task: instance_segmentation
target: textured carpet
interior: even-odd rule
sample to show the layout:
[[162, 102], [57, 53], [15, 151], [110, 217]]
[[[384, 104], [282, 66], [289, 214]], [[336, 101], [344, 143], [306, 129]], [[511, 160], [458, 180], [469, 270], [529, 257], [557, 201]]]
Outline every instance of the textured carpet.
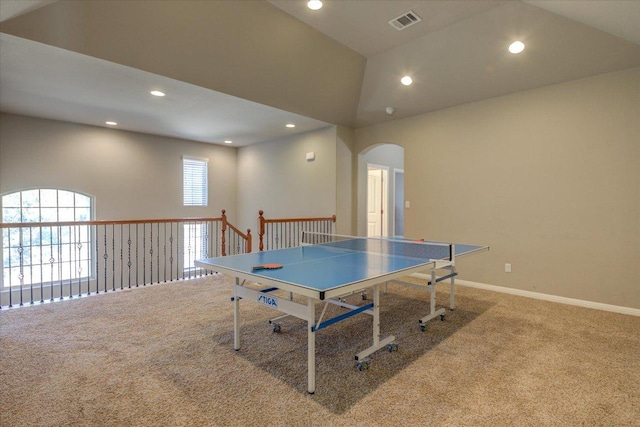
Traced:
[[[242, 303], [241, 351], [233, 351], [232, 281], [221, 275], [167, 284], [56, 303], [0, 311], [0, 426], [239, 426], [431, 426], [640, 426], [640, 318], [621, 315], [462, 287], [457, 287], [457, 310], [448, 313], [444, 321], [433, 320], [422, 333], [416, 320], [428, 312], [427, 291], [393, 285], [382, 299], [382, 334], [396, 334], [399, 352], [380, 351], [372, 355], [370, 369], [359, 373], [352, 356], [371, 344], [371, 316], [359, 315], [316, 333], [317, 371], [316, 395], [307, 395], [306, 325], [293, 317], [282, 320], [282, 334], [273, 334], [267, 320], [277, 314], [266, 307], [248, 302]], [[437, 295], [440, 305], [449, 304], [446, 284]], [[334, 315], [342, 309], [331, 305]]]

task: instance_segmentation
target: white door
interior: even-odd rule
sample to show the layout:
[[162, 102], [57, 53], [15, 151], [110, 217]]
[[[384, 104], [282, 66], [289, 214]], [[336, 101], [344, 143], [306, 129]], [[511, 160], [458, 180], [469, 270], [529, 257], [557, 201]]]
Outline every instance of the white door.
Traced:
[[368, 166], [367, 206], [367, 235], [371, 237], [387, 235], [387, 216], [385, 211], [387, 196], [386, 182], [387, 180], [387, 170], [383, 168], [372, 166]]

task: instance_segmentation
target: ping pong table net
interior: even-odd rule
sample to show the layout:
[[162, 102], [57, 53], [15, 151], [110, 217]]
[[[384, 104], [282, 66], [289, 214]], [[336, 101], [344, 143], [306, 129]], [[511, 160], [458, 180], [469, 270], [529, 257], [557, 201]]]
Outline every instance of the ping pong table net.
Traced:
[[304, 231], [301, 240], [303, 246], [316, 245], [322, 245], [327, 247], [345, 250], [356, 251], [379, 254], [391, 256], [398, 256], [428, 260], [452, 260], [454, 257], [454, 245], [446, 243], [426, 241], [392, 237], [363, 237], [340, 235], [334, 234]]

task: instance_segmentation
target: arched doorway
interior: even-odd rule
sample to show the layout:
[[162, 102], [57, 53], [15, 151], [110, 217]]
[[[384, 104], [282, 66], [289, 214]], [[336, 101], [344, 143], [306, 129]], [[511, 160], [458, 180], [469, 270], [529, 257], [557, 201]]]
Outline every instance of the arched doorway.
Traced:
[[357, 229], [358, 235], [377, 236], [402, 235], [404, 231], [404, 148], [398, 145], [389, 143], [376, 145], [363, 150], [358, 156], [358, 214]]

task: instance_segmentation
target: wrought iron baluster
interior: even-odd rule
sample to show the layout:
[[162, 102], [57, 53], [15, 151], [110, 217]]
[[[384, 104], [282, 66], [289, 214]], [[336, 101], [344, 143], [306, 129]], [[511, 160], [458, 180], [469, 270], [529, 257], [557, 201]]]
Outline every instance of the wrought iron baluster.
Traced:
[[[149, 283], [153, 285], [153, 252], [154, 254], [153, 247], [153, 224], [150, 224], [150, 248], [149, 252], [150, 256], [150, 279]], [[146, 280], [145, 283], [146, 285]]]
[[[12, 286], [12, 271], [11, 267], [13, 264], [11, 260], [11, 252], [12, 254], [11, 247], [12, 249], [11, 242], [11, 229], [10, 228], [2, 232], [4, 233], [6, 232], [8, 248], [9, 248], [8, 255], [8, 260], [9, 264], [8, 273], [5, 277], [8, 277], [9, 286], [9, 290], [8, 294], [9, 298], [9, 308], [13, 307], [12, 298], [13, 291]], [[7, 268], [3, 266], [3, 275], [5, 275], [5, 271]], [[1, 304], [0, 307], [1, 310]]]
[[105, 224], [103, 227], [104, 254], [103, 252], [104, 266], [104, 291], [106, 294], [107, 290], [107, 280], [108, 278], [107, 273], [108, 263], [107, 242], [107, 227]]
[[23, 296], [24, 274], [23, 264], [24, 262], [22, 239], [22, 230], [21, 228], [19, 233], [20, 239], [18, 248], [19, 264], [19, 272], [18, 276], [19, 282], [20, 297], [20, 301], [19, 306], [23, 306]]
[[29, 242], [28, 246], [29, 250], [29, 275], [30, 281], [29, 279], [30, 295], [30, 304], [32, 305], [34, 304], [33, 283], [33, 248], [32, 244], [33, 240], [33, 228], [29, 226]]
[[189, 223], [188, 227], [188, 231], [189, 230], [187, 239], [188, 245], [188, 250], [187, 255], [188, 253], [187, 262], [187, 266], [184, 266], [187, 268], [189, 276], [187, 277], [191, 278], [192, 268], [191, 270], [191, 266], [192, 260], [191, 262], [192, 238], [193, 233], [192, 228], [195, 226], [191, 223]]
[[[170, 236], [169, 240], [170, 244], [170, 259], [169, 257], [170, 266], [169, 268], [170, 272], [171, 280], [173, 280], [173, 263], [174, 259], [173, 254], [173, 244], [174, 240], [173, 233], [173, 223], [171, 223], [170, 226]], [[177, 228], [179, 223], [176, 223], [176, 230]], [[177, 275], [176, 278], [177, 280]]]
[[[68, 263], [69, 267], [69, 293], [68, 298], [73, 298], [73, 293], [72, 289], [73, 283], [73, 249], [75, 241], [75, 227], [72, 233], [72, 225], [68, 226], [69, 240], [69, 259]], [[73, 239], [71, 238], [73, 234]], [[61, 284], [62, 287], [62, 281]]]
[[202, 248], [203, 246], [204, 251], [201, 255], [202, 258], [209, 258], [210, 250], [210, 243], [209, 239], [210, 233], [210, 228], [212, 224], [211, 222], [206, 221], [203, 223], [204, 229], [204, 233], [203, 237], [204, 241], [201, 246]]
[[124, 280], [123, 273], [123, 247], [124, 243], [123, 236], [123, 225], [121, 224], [119, 225], [120, 233], [120, 241], [119, 239], [120, 245], [120, 288], [122, 291], [123, 287], [123, 278]]
[[268, 228], [269, 228], [271, 235], [271, 243], [270, 247], [267, 248], [269, 249], [273, 249], [277, 248], [273, 245], [275, 245], [277, 241], [277, 224], [273, 223], [270, 223]]
[[[81, 237], [79, 237], [79, 242], [78, 240], [76, 244], [77, 252], [77, 266], [78, 288], [78, 297], [82, 297], [82, 276], [83, 270], [82, 265], [83, 261], [82, 256], [82, 248], [83, 246]], [[81, 236], [82, 226], [77, 226], [77, 235]]]
[[167, 280], [167, 250], [166, 252], [167, 244], [166, 246], [167, 238], [167, 224], [165, 221], [164, 226], [163, 250], [164, 268], [164, 272], [163, 277], [165, 283]]
[[99, 294], [100, 292], [99, 277], [100, 279], [99, 265], [100, 267], [99, 258], [99, 227], [97, 224], [95, 227], [96, 244], [95, 248], [96, 252], [95, 262], [96, 270], [96, 294]]
[[286, 247], [291, 247], [292, 245], [291, 236], [292, 228], [292, 224], [290, 223], [286, 223], [288, 224], [285, 224], [285, 232], [286, 244], [285, 242]]
[[142, 285], [146, 287], [146, 223], [144, 223], [143, 226], [143, 272]]
[[270, 248], [271, 243], [270, 242], [272, 238], [272, 227], [271, 223], [267, 223], [269, 224], [266, 224], [266, 231], [265, 233], [267, 238], [265, 239], [266, 241], [266, 246], [265, 250], [269, 250]]
[[111, 240], [112, 246], [111, 244], [112, 253], [111, 251], [112, 269], [111, 273], [112, 279], [112, 291], [115, 291], [115, 261], [116, 263], [115, 256], [115, 224], [112, 224], [112, 233]]
[[53, 245], [53, 229], [50, 225], [50, 256], [49, 260], [50, 266], [50, 288], [49, 286], [50, 294], [50, 301], [54, 301], [54, 290], [53, 286], [54, 272], [54, 267], [55, 259], [53, 256], [54, 252]]
[[214, 243], [218, 242], [218, 240], [220, 229], [220, 225], [222, 225], [217, 223], [219, 222], [216, 222], [215, 227], [215, 240], [213, 244], [214, 249], [214, 255], [215, 257], [219, 256], [219, 252], [218, 250], [219, 246], [216, 244]]
[[39, 251], [40, 255], [39, 259], [40, 275], [40, 303], [44, 303], [44, 278], [43, 273], [44, 267], [43, 258], [42, 260], [43, 254], [42, 250], [43, 246], [43, 231], [41, 225], [39, 228], [40, 237], [39, 244]]
[[131, 257], [131, 246], [132, 242], [131, 237], [131, 224], [129, 224], [128, 227], [128, 241], [127, 239], [128, 247], [128, 260], [127, 264], [128, 270], [128, 287], [130, 290], [131, 286], [131, 264], [132, 266]]
[[157, 232], [156, 245], [156, 259], [157, 257], [156, 267], [157, 271], [156, 272], [156, 283], [160, 283], [160, 225], [159, 221], [156, 225]]
[[[93, 221], [85, 225], [77, 221], [60, 221], [48, 224], [25, 224], [20, 227], [3, 229], [4, 239], [9, 242], [10, 249], [5, 252], [4, 285], [9, 287], [5, 302], [12, 306], [32, 304], [77, 298], [94, 293], [108, 293], [110, 281], [112, 291], [125, 289], [124, 280], [128, 280], [128, 287], [132, 288], [135, 274], [136, 286], [165, 282], [177, 279], [208, 276], [213, 272], [195, 266], [195, 260], [219, 256], [223, 248], [219, 242], [229, 237], [227, 246], [230, 254], [248, 253], [249, 247], [250, 231], [245, 235], [233, 226], [227, 227], [229, 234], [222, 231], [224, 221], [220, 218], [199, 218], [180, 222], [165, 220], [115, 221]], [[295, 225], [287, 226], [285, 220], [268, 224], [270, 239], [269, 249], [275, 249], [290, 240], [293, 245], [299, 232]], [[172, 277], [175, 257], [176, 277]], [[146, 223], [151, 227], [147, 236]], [[150, 270], [146, 271], [148, 256]], [[127, 274], [123, 273], [126, 264]], [[123, 229], [126, 223], [127, 231]]]
[[136, 222], [136, 229], [135, 236], [136, 240], [135, 257], [135, 261], [136, 271], [135, 270], [136, 285], [134, 286], [138, 287], [139, 285], [139, 263], [140, 265], [138, 252], [139, 248], [139, 226]]
[[59, 295], [59, 300], [63, 300], [62, 277], [63, 277], [62, 270], [62, 227], [58, 225], [57, 235], [58, 239], [57, 244], [58, 256], [57, 260], [58, 274], [57, 278], [59, 290], [60, 290]]

